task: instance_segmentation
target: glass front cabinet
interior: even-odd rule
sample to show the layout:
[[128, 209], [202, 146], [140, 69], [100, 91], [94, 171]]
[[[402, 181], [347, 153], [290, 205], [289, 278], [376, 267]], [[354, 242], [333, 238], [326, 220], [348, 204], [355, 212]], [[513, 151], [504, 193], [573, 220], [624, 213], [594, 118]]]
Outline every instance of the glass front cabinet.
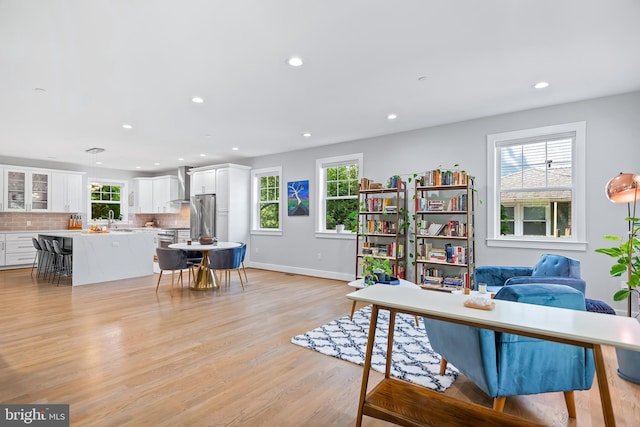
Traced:
[[28, 212], [45, 212], [50, 210], [50, 188], [51, 174], [47, 172], [37, 171], [32, 171], [28, 169], [17, 169], [5, 168], [4, 173], [5, 196], [4, 201], [5, 211]]

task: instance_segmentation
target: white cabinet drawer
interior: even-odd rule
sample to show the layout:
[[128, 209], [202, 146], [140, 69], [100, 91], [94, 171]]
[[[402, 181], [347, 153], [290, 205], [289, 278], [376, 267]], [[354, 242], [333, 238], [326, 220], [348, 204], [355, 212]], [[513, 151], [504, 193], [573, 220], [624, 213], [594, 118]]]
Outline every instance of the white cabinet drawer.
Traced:
[[7, 255], [11, 253], [23, 253], [32, 254], [36, 251], [33, 245], [32, 238], [38, 236], [34, 234], [6, 234], [6, 251]]
[[11, 253], [7, 252], [5, 256], [5, 265], [15, 265], [30, 264], [34, 261], [35, 251], [34, 249], [34, 253], [30, 254], [26, 253]]

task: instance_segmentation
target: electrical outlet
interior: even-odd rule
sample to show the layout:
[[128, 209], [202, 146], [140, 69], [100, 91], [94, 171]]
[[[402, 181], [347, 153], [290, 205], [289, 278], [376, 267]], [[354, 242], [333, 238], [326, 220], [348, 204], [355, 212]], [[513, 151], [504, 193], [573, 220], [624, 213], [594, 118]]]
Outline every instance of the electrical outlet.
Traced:
[[27, 221], [27, 226], [31, 226], [31, 221]]
[[625, 281], [620, 281], [620, 288], [623, 289], [627, 289], [627, 285]]
[[258, 254], [259, 253], [259, 249], [257, 246], [255, 249], [255, 253]]
[[320, 260], [322, 259], [322, 254], [320, 253], [317, 254], [317, 259]]

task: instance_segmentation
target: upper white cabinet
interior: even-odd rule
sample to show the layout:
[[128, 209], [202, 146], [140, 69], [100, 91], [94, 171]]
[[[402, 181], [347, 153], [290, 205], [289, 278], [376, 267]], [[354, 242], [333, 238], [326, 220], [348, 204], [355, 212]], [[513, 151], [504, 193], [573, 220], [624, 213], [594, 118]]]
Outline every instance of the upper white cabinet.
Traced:
[[5, 211], [24, 212], [46, 212], [51, 210], [50, 201], [50, 189], [51, 173], [45, 170], [35, 169], [6, 167], [4, 170], [4, 192], [3, 203]]
[[149, 178], [142, 177], [134, 179], [135, 185], [135, 213], [179, 213], [179, 207], [170, 202], [178, 198], [178, 178], [174, 176], [149, 177]]
[[0, 212], [4, 211], [5, 204], [4, 195], [6, 191], [4, 184], [4, 169], [0, 167]]
[[199, 194], [212, 194], [216, 192], [216, 169], [212, 169], [198, 170], [191, 169], [191, 185], [190, 190], [191, 196]]
[[51, 211], [56, 212], [79, 212], [83, 211], [83, 173], [59, 172], [52, 172], [51, 177]]
[[172, 203], [170, 203], [178, 198], [178, 178], [175, 176], [162, 176], [152, 178], [153, 205], [155, 213], [179, 213], [179, 207]]
[[135, 213], [153, 213], [153, 182], [151, 178], [135, 178], [134, 181], [135, 203], [134, 201], [135, 209]]

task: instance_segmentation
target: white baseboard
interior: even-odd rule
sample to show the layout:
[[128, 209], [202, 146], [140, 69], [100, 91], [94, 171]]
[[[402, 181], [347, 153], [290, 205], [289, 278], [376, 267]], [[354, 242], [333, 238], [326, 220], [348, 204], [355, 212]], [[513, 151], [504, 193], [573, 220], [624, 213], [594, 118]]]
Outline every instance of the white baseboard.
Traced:
[[334, 272], [314, 269], [302, 268], [290, 266], [278, 265], [262, 263], [250, 262], [245, 261], [245, 266], [259, 269], [304, 275], [315, 277], [325, 278], [337, 280], [343, 280], [348, 282], [354, 280], [355, 280], [354, 274]]

